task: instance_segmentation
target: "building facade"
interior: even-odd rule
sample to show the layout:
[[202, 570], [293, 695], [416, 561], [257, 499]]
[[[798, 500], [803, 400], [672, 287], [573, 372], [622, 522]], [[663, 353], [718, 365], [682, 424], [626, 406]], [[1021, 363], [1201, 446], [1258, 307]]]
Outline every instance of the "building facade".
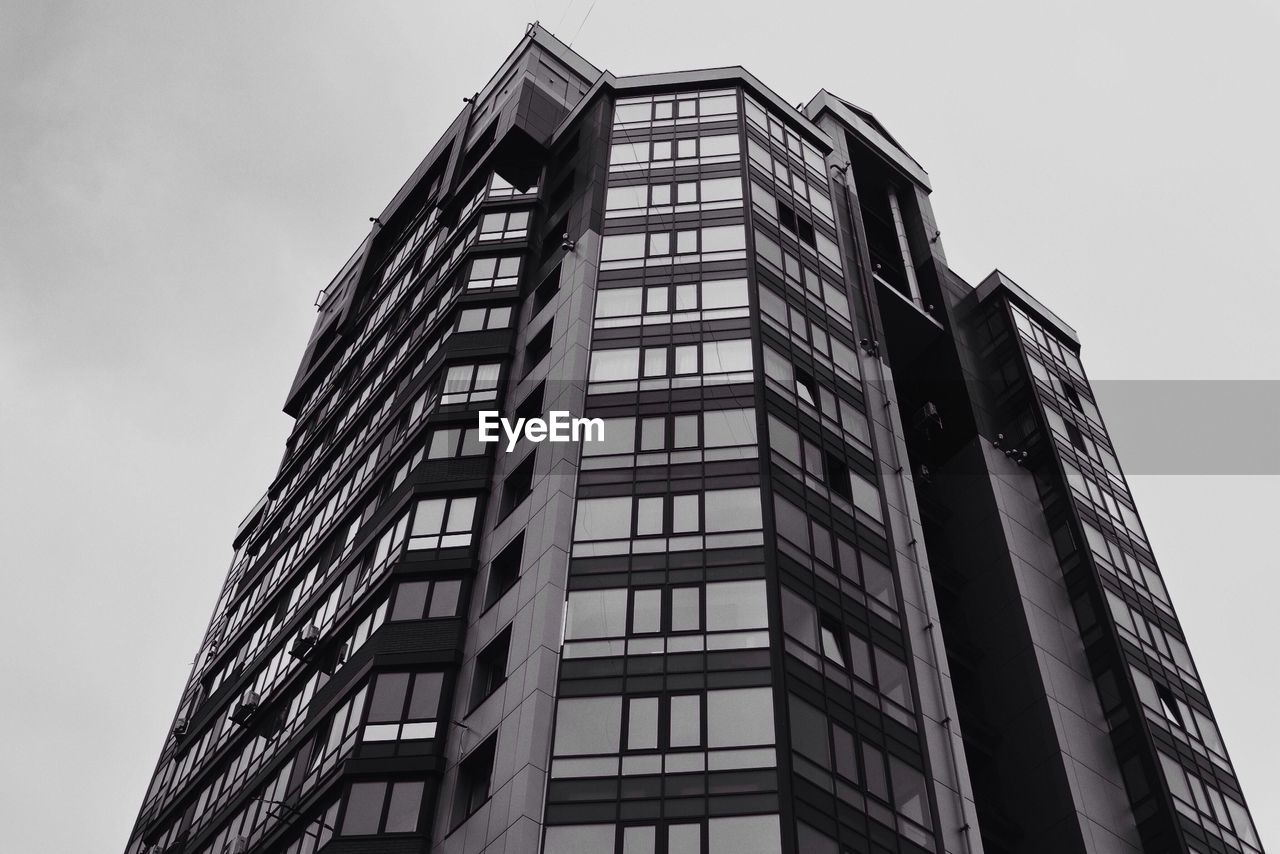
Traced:
[[[824, 90], [798, 110], [740, 67], [627, 77], [603, 73], [534, 24], [491, 81], [471, 99], [319, 298], [317, 323], [284, 408], [296, 421], [278, 475], [234, 536], [235, 556], [125, 854], [440, 852], [444, 854], [836, 854], [840, 852], [1261, 852], [1261, 845], [1081, 365], [1076, 332], [999, 271], [973, 288], [948, 269], [930, 207], [928, 176], [873, 116]], [[525, 419], [556, 411], [602, 420], [603, 436], [594, 442], [482, 441], [477, 420], [486, 409]]]

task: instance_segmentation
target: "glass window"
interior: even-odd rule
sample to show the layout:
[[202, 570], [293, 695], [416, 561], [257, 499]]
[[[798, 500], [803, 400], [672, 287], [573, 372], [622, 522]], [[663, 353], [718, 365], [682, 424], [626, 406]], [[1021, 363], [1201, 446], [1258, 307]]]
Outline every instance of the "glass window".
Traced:
[[708, 818], [708, 854], [781, 854], [781, 844], [779, 819], [777, 815], [756, 815], [752, 816], [716, 817]]
[[674, 695], [669, 698], [670, 720], [669, 746], [673, 748], [702, 746], [701, 730], [701, 697], [697, 695]]
[[890, 773], [895, 806], [898, 812], [921, 825], [929, 825], [930, 818], [925, 781], [922, 773], [891, 754], [889, 760]]
[[638, 750], [655, 749], [659, 746], [657, 733], [659, 700], [655, 696], [628, 699], [628, 722], [626, 746], [628, 750]]
[[346, 835], [360, 835], [373, 834], [378, 833], [387, 783], [383, 781], [353, 783], [348, 796], [341, 834]]
[[396, 782], [392, 785], [384, 831], [388, 833], [411, 833], [417, 830], [419, 812], [423, 798], [424, 783], [420, 781]]
[[724, 447], [757, 444], [755, 409], [751, 408], [744, 409], [708, 410], [703, 413], [704, 447]]
[[672, 532], [678, 534], [698, 531], [700, 520], [699, 506], [701, 502], [701, 494], [685, 494], [673, 496], [673, 509]]
[[641, 431], [640, 450], [645, 451], [652, 451], [665, 449], [665, 417], [648, 417], [641, 420]]
[[704, 281], [701, 285], [701, 297], [703, 310], [708, 310], [741, 307], [748, 305], [747, 281], [740, 278], [732, 279]]
[[642, 233], [636, 234], [606, 235], [602, 240], [601, 261], [631, 259], [643, 257], [646, 235]]
[[765, 594], [765, 583], [762, 579], [749, 581], [711, 582], [706, 585], [706, 631], [728, 631], [768, 627], [767, 608]]
[[704, 119], [713, 116], [735, 115], [737, 111], [737, 97], [733, 93], [723, 95], [704, 95], [699, 98], [699, 112]]
[[735, 155], [739, 154], [739, 138], [736, 134], [706, 136], [701, 138], [701, 155], [705, 157]]
[[702, 253], [740, 250], [745, 249], [745, 233], [742, 225], [730, 225], [706, 227], [702, 229]]
[[828, 739], [828, 720], [825, 714], [815, 707], [793, 695], [788, 697], [789, 704], [792, 746], [798, 753], [826, 769], [830, 769], [830, 745]]
[[667, 854], [702, 854], [702, 829], [700, 824], [683, 823], [668, 825], [668, 843]]
[[631, 533], [631, 496], [605, 498], [583, 499], [578, 501], [575, 529], [575, 541], [584, 541], [629, 538]]
[[473, 290], [515, 286], [518, 282], [520, 267], [520, 256], [512, 256], [477, 258], [473, 260], [468, 276], [467, 289]]
[[603, 435], [598, 439], [583, 443], [583, 456], [593, 456], [619, 454], [631, 454], [635, 449], [635, 437], [636, 419], [633, 417], [603, 418], [604, 425]]
[[544, 850], [545, 854], [614, 854], [615, 824], [597, 824], [593, 825], [547, 826]]
[[752, 530], [762, 528], [759, 487], [722, 490], [710, 490], [706, 493], [705, 510], [705, 530], [709, 533], [723, 531]]
[[651, 633], [661, 632], [661, 609], [662, 591], [657, 589], [634, 590], [633, 601], [632, 630], [635, 634]]
[[672, 632], [685, 631], [695, 631], [701, 629], [701, 599], [699, 587], [679, 587], [671, 590], [671, 628]]
[[636, 500], [636, 524], [635, 533], [640, 536], [649, 535], [659, 535], [663, 533], [663, 517], [664, 501], [662, 497], [644, 497]]
[[554, 756], [571, 756], [615, 753], [619, 752], [622, 698], [615, 696], [603, 697], [563, 698], [558, 701], [554, 748]]
[[876, 646], [875, 653], [878, 686], [882, 694], [891, 700], [907, 708], [912, 708], [909, 680], [905, 664], [896, 657]]
[[743, 195], [742, 182], [739, 176], [721, 178], [703, 179], [700, 183], [701, 202], [710, 202], [732, 200], [741, 200]]
[[567, 640], [596, 638], [619, 637], [624, 636], [627, 610], [627, 589], [607, 589], [599, 590], [573, 591], [569, 594], [565, 636]]
[[606, 211], [618, 210], [637, 209], [646, 207], [646, 193], [649, 187], [643, 184], [626, 186], [612, 186], [608, 188], [606, 200]]
[[623, 833], [623, 847], [622, 854], [655, 854], [656, 848], [656, 826], [626, 826]]
[[609, 350], [597, 350], [592, 353], [589, 375], [589, 381], [594, 382], [633, 380], [638, 377], [639, 365], [639, 348], [622, 348]]
[[783, 624], [786, 634], [794, 638], [808, 648], [816, 650], [818, 646], [818, 624], [815, 606], [784, 586], [781, 592]]
[[751, 371], [753, 366], [750, 343], [749, 339], [736, 339], [725, 341], [709, 341], [703, 343], [703, 374], [743, 372]]
[[707, 691], [707, 746], [713, 748], [773, 744], [775, 739], [774, 733], [772, 688], [766, 687]]
[[465, 546], [471, 543], [476, 497], [459, 498], [439, 498], [425, 499], [418, 502], [410, 535], [408, 549], [413, 550], [444, 548]]
[[595, 318], [620, 317], [642, 314], [641, 302], [643, 289], [638, 287], [602, 290], [598, 291]]

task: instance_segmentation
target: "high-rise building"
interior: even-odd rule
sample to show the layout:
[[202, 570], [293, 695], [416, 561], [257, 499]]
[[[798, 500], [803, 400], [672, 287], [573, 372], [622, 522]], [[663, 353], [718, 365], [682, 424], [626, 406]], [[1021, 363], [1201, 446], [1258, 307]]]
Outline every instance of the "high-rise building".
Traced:
[[[535, 24], [430, 151], [320, 298], [316, 326], [284, 407], [296, 420], [278, 475], [234, 536], [235, 556], [126, 852], [705, 854], [881, 852], [1261, 852], [1259, 840], [1079, 358], [1076, 332], [999, 271], [972, 288], [948, 268], [930, 206], [928, 174], [871, 114], [824, 90], [796, 109], [741, 67], [623, 77], [600, 71]], [[556, 413], [599, 419], [604, 433], [575, 441], [482, 441], [480, 411], [517, 419]]]

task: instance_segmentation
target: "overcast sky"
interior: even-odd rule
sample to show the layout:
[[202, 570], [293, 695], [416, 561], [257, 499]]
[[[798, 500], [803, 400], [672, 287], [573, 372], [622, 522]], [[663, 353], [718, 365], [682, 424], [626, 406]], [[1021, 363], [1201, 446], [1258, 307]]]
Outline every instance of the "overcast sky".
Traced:
[[[312, 301], [471, 93], [481, 88], [535, 17], [598, 66], [622, 75], [741, 63], [794, 104], [824, 87], [874, 112], [931, 174], [943, 242], [954, 269], [975, 284], [997, 265], [1078, 329], [1093, 380], [1280, 380], [1276, 180], [1279, 16], [1274, 2], [1025, 3], [769, 3], [746, 15], [741, 4], [600, 0], [577, 34], [591, 0], [436, 4], [425, 2], [0, 2], [0, 535], [4, 589], [1, 596], [0, 819], [6, 851], [90, 854], [122, 850], [228, 562], [233, 529], [273, 476], [291, 420], [279, 411], [314, 318]], [[1114, 382], [1100, 392], [1123, 461], [1141, 459], [1134, 492], [1264, 840], [1280, 846], [1280, 739], [1275, 736], [1277, 600], [1275, 420], [1235, 424], [1249, 399], [1276, 416], [1274, 385], [1172, 386], [1148, 401], [1149, 386]], [[1175, 453], [1144, 453], [1152, 448], [1185, 450], [1207, 474], [1189, 476]], [[1234, 467], [1213, 468], [1215, 453], [1232, 453]]]

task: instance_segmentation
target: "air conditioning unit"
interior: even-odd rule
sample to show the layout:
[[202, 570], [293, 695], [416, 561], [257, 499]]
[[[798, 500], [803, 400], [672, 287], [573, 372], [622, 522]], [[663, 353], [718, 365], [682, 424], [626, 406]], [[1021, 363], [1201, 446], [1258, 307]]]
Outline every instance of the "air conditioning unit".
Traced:
[[261, 700], [260, 694], [255, 691], [249, 691], [237, 705], [230, 716], [232, 721], [244, 727], [257, 711]]
[[189, 729], [189, 722], [187, 718], [181, 717], [176, 720], [171, 731], [174, 738], [181, 738], [187, 734]]
[[249, 840], [243, 836], [239, 836], [230, 840], [224, 845], [223, 854], [247, 854], [249, 847]]
[[321, 637], [320, 629], [313, 624], [304, 628], [293, 644], [290, 650], [290, 655], [296, 659], [305, 660], [315, 648]]

